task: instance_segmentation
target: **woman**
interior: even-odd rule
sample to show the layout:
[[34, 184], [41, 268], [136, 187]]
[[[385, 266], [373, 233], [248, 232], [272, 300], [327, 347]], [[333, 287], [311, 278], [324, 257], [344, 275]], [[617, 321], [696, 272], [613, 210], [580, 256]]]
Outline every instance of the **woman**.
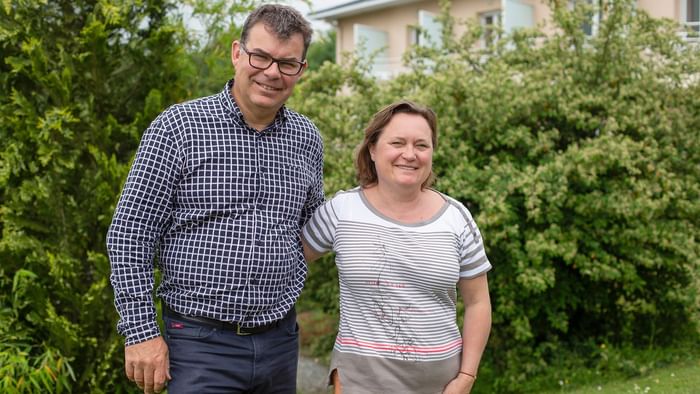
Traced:
[[[435, 179], [432, 169], [432, 156], [437, 140], [436, 117], [433, 111], [410, 102], [403, 101], [388, 106], [376, 114], [365, 131], [365, 137], [358, 149], [356, 163], [360, 187], [340, 192], [318, 209], [302, 231], [306, 259], [311, 262], [330, 250], [335, 251], [340, 283], [340, 322], [331, 362], [331, 378], [336, 392], [355, 393], [469, 393], [475, 381], [479, 364], [491, 327], [491, 310], [486, 273], [491, 267], [484, 250], [482, 237], [468, 210], [459, 202], [430, 188]], [[456, 320], [456, 287], [465, 303], [464, 335], [460, 335]]]

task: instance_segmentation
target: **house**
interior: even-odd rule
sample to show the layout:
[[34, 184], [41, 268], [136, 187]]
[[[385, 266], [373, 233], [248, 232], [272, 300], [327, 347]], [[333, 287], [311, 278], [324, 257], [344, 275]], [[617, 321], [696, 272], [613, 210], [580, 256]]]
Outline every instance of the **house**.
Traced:
[[[389, 78], [403, 70], [402, 55], [412, 44], [425, 45], [437, 45], [440, 39], [441, 27], [435, 18], [440, 14], [439, 0], [351, 0], [329, 8], [319, 9], [311, 14], [311, 18], [331, 23], [336, 28], [336, 59], [340, 61], [342, 53], [358, 51], [361, 56], [375, 55], [371, 73], [380, 78]], [[506, 33], [521, 27], [545, 26], [545, 33], [550, 11], [549, 7], [544, 0], [451, 0], [451, 14], [458, 20], [476, 19], [484, 28], [484, 34], [479, 45], [484, 46], [490, 45], [496, 38], [490, 27], [500, 26]], [[637, 0], [637, 7], [644, 10], [654, 17], [674, 19], [700, 33], [700, 0]], [[587, 34], [595, 34], [597, 21], [595, 16], [590, 24], [584, 27]], [[455, 34], [460, 34], [465, 30], [461, 24], [456, 24]], [[593, 2], [599, 0], [568, 0], [572, 5], [577, 1]], [[417, 26], [428, 35], [418, 34]], [[697, 40], [698, 34], [693, 34], [688, 38]]]

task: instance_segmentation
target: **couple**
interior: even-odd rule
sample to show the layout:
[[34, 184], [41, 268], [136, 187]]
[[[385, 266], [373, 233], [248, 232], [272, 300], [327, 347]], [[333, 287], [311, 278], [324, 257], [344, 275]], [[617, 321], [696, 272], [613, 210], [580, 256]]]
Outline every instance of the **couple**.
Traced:
[[[116, 307], [120, 315], [118, 331], [126, 337], [125, 372], [146, 394], [167, 388], [169, 393], [296, 393], [298, 334], [294, 304], [302, 290], [307, 271], [305, 264], [332, 250], [336, 253], [341, 292], [341, 318], [329, 376], [337, 393], [469, 393], [490, 331], [491, 313], [486, 272], [491, 268], [476, 225], [464, 205], [430, 188], [433, 181], [432, 156], [438, 138], [434, 111], [409, 102], [398, 102], [379, 111], [370, 122], [356, 157], [359, 186], [323, 202], [323, 147], [318, 129], [305, 117], [283, 106], [307, 65], [305, 59], [312, 33], [309, 23], [292, 7], [265, 4], [251, 13], [245, 21], [240, 39], [233, 42], [231, 58], [236, 74], [220, 94], [169, 107], [154, 120], [143, 137], [122, 192], [107, 237]], [[156, 294], [162, 300], [164, 332], [159, 329], [153, 295], [155, 265], [163, 275]], [[457, 328], [455, 309], [457, 288], [465, 304], [463, 336]]]

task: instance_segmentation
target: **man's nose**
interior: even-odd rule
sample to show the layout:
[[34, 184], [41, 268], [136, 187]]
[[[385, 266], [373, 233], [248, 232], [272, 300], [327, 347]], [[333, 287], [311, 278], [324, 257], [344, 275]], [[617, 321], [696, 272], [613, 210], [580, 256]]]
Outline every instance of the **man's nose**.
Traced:
[[282, 75], [279, 69], [279, 63], [273, 61], [273, 62], [264, 72], [266, 76], [271, 77], [278, 78]]

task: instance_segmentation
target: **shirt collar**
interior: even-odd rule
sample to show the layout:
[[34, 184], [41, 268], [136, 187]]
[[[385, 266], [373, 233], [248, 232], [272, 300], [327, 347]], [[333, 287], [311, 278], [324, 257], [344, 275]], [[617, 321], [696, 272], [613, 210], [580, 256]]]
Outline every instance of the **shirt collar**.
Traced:
[[[234, 79], [230, 79], [226, 84], [220, 95], [222, 98], [222, 103], [227, 111], [229, 112], [238, 123], [242, 125], [247, 125], [243, 117], [242, 111], [236, 102], [232, 94], [232, 90], [234, 82]], [[276, 115], [272, 123], [262, 131], [268, 131], [270, 132], [278, 130], [283, 126], [285, 121], [289, 116], [289, 110], [284, 104]]]

